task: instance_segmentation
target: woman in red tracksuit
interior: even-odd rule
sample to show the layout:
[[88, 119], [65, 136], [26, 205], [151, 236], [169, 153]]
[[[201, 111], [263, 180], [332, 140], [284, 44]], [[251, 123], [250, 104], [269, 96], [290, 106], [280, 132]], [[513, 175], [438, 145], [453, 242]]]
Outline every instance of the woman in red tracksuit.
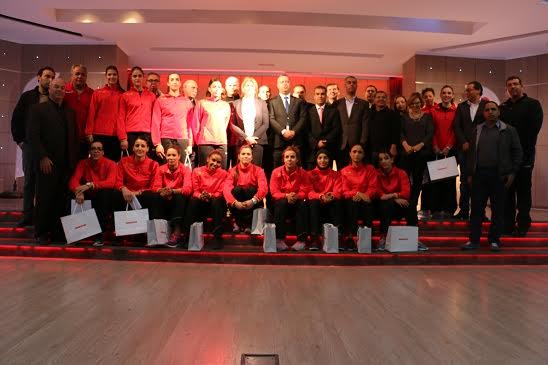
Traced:
[[[381, 237], [377, 249], [379, 251], [384, 251], [387, 231], [392, 219], [404, 217], [408, 226], [417, 226], [418, 222], [416, 207], [410, 203], [410, 184], [408, 175], [405, 171], [394, 166], [394, 160], [392, 155], [387, 151], [379, 152], [378, 159], [379, 167], [377, 181], [377, 195], [379, 196], [380, 218], [380, 229]], [[418, 246], [419, 251], [425, 251], [429, 248], [419, 241]]]
[[120, 209], [125, 209], [126, 205], [132, 202], [135, 196], [143, 208], [148, 208], [149, 212], [149, 219], [159, 219], [161, 216], [159, 204], [159, 196], [155, 191], [155, 178], [159, 167], [157, 162], [150, 159], [147, 155], [149, 148], [148, 140], [142, 136], [138, 136], [135, 141], [133, 147], [133, 156], [123, 157], [118, 164], [117, 175], [115, 187], [117, 189], [115, 201], [119, 202]]
[[320, 234], [321, 220], [321, 216], [329, 216], [328, 222], [340, 227], [342, 210], [341, 206], [342, 198], [342, 180], [339, 172], [335, 171], [331, 168], [331, 162], [328, 151], [324, 149], [320, 149], [316, 154], [316, 168], [307, 172], [309, 179], [311, 188], [308, 194], [309, 204], [311, 244], [309, 250], [316, 250], [320, 249], [321, 245], [319, 238]]
[[[453, 88], [448, 85], [444, 85], [440, 91], [441, 103], [437, 104], [431, 112], [434, 125], [434, 134], [432, 143], [435, 156], [439, 159], [456, 156], [456, 138], [454, 130], [454, 121], [456, 113], [456, 106], [453, 102], [454, 95]], [[456, 177], [437, 182], [431, 183], [431, 196], [430, 207], [433, 213], [433, 218], [442, 219], [452, 217], [457, 205], [456, 196]]]
[[[105, 232], [106, 230], [113, 212], [112, 200], [116, 179], [117, 167], [116, 163], [104, 157], [104, 151], [102, 142], [98, 140], [91, 142], [89, 151], [90, 157], [79, 162], [74, 173], [69, 182], [69, 188], [74, 194], [77, 203], [82, 204], [85, 199], [91, 200], [93, 208], [95, 209], [102, 231]], [[103, 246], [103, 235], [100, 234], [95, 237], [93, 246]]]
[[191, 223], [202, 221], [208, 212], [212, 214], [213, 218], [213, 232], [215, 239], [214, 249], [223, 249], [223, 243], [222, 236], [223, 230], [222, 221], [226, 211], [226, 204], [223, 195], [223, 187], [227, 175], [227, 171], [220, 168], [223, 160], [222, 151], [214, 150], [209, 153], [206, 161], [206, 165], [196, 168], [192, 172], [192, 194], [186, 214], [183, 226], [183, 232], [189, 232]]
[[362, 218], [364, 225], [368, 227], [372, 227], [372, 199], [376, 196], [377, 182], [377, 173], [373, 166], [363, 162], [364, 156], [364, 150], [361, 144], [355, 144], [350, 151], [350, 164], [341, 170], [343, 197], [343, 205], [345, 221], [344, 226], [344, 232], [346, 237], [339, 249], [351, 251], [356, 250], [356, 245], [352, 237], [353, 233], [357, 231], [358, 226], [357, 223], [359, 218]]
[[239, 149], [238, 160], [238, 164], [229, 170], [227, 178], [224, 185], [223, 192], [224, 197], [235, 219], [233, 233], [238, 233], [243, 230], [246, 233], [251, 233], [250, 226], [253, 210], [262, 206], [262, 202], [268, 192], [268, 184], [264, 170], [260, 167], [252, 163], [253, 155], [253, 148], [249, 145], [244, 145]]
[[111, 65], [106, 68], [105, 73], [107, 84], [101, 89], [94, 91], [91, 99], [85, 131], [86, 137], [89, 143], [96, 141], [100, 141], [103, 145], [105, 157], [113, 161], [118, 161], [120, 158], [120, 144], [117, 135], [117, 124], [120, 98], [124, 92], [119, 83], [119, 74], [116, 66]]
[[276, 246], [278, 251], [285, 251], [289, 249], [285, 242], [286, 232], [286, 225], [285, 221], [289, 214], [295, 216], [296, 225], [297, 241], [291, 248], [297, 251], [306, 249], [307, 227], [307, 198], [310, 187], [307, 173], [300, 165], [299, 151], [297, 147], [289, 146], [282, 152], [283, 165], [273, 170], [270, 181], [270, 191], [273, 202], [274, 214], [274, 222], [276, 226]]
[[[117, 127], [117, 132], [120, 143], [120, 148], [127, 151], [129, 148], [133, 148], [135, 140], [138, 136], [144, 137], [148, 143], [149, 149], [151, 149], [151, 130], [153, 107], [156, 100], [156, 96], [144, 86], [144, 72], [139, 66], [134, 66], [131, 71], [131, 75], [132, 87], [121, 96], [120, 100]], [[149, 151], [149, 156], [153, 158], [156, 153]]]
[[192, 192], [192, 185], [191, 170], [180, 161], [181, 157], [181, 148], [177, 145], [171, 145], [165, 152], [167, 163], [159, 167], [156, 174], [154, 186], [161, 199], [160, 200], [162, 216], [170, 222], [172, 232], [167, 244], [170, 247], [175, 247], [184, 243], [184, 238], [182, 234], [182, 221], [184, 217], [188, 200]]

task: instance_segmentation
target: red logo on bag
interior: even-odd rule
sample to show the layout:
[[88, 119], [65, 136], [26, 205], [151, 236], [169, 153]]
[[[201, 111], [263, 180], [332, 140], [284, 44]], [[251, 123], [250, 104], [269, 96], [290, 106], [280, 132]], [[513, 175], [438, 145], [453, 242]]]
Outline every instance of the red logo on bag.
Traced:
[[439, 171], [447, 169], [447, 167], [441, 167], [436, 170]]
[[82, 228], [87, 226], [87, 224], [84, 224], [74, 227], [75, 230], [78, 229]]
[[130, 224], [139, 223], [137, 221], [126, 221], [125, 224]]
[[406, 241], [409, 239], [407, 238], [398, 238], [398, 240], [402, 241]]

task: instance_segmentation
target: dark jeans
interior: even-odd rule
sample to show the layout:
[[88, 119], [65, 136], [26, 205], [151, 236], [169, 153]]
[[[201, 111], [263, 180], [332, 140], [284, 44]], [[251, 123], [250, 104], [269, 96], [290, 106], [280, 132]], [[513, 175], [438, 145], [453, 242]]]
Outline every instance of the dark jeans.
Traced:
[[197, 149], [198, 161], [198, 166], [202, 166], [206, 165], [207, 159], [209, 154], [214, 150], [220, 150], [222, 158], [222, 162], [221, 167], [226, 170], [227, 164], [227, 145], [198, 145]]
[[[521, 167], [516, 174], [514, 182], [508, 190], [505, 209], [505, 215], [504, 230], [509, 232], [513, 231], [517, 220], [517, 227], [519, 230], [526, 231], [530, 228], [532, 219], [531, 218], [530, 213], [532, 202], [531, 194], [532, 182], [532, 167]], [[516, 217], [516, 207], [518, 212]]]
[[226, 204], [224, 198], [215, 198], [207, 202], [203, 201], [200, 199], [193, 197], [190, 200], [183, 224], [182, 229], [184, 233], [188, 234], [192, 223], [203, 221], [207, 216], [207, 214], [211, 214], [213, 219], [213, 234], [217, 237], [221, 237], [223, 230], [222, 221], [226, 211]]
[[[162, 215], [161, 208], [161, 199], [158, 193], [150, 191], [143, 191], [137, 198], [143, 209], [148, 209], [149, 213], [149, 219], [161, 219]], [[113, 193], [113, 201], [118, 211], [126, 210], [127, 203], [125, 201], [121, 192], [116, 189]]]
[[85, 200], [91, 200], [92, 206], [95, 211], [100, 225], [103, 232], [105, 232], [108, 227], [114, 227], [113, 220], [113, 213], [114, 209], [113, 202], [113, 197], [116, 190], [110, 189], [101, 189], [97, 190], [89, 190], [84, 193]]
[[35, 217], [34, 221], [35, 225], [35, 234], [38, 236], [43, 236], [51, 233], [55, 239], [62, 239], [63, 233], [60, 221], [60, 217], [68, 214], [69, 206], [68, 182], [69, 174], [67, 170], [54, 166], [51, 173], [46, 175], [40, 172], [38, 165], [36, 167], [36, 196]]
[[22, 146], [22, 164], [24, 175], [23, 198], [23, 220], [32, 221], [34, 212], [34, 205], [36, 182], [36, 174], [33, 154], [32, 149], [30, 143], [24, 142]]
[[503, 180], [498, 173], [498, 169], [496, 168], [478, 168], [474, 174], [472, 182], [471, 197], [472, 205], [470, 225], [470, 242], [475, 245], [479, 244], [482, 230], [482, 223], [488, 198], [490, 200], [492, 214], [490, 227], [488, 235], [489, 242], [499, 242], [502, 229], [504, 213], [504, 203], [506, 191]]
[[171, 225], [182, 225], [188, 203], [189, 197], [181, 194], [173, 194], [170, 200], [160, 197], [160, 201], [161, 217], [169, 221]]
[[121, 156], [120, 143], [117, 136], [95, 135], [93, 137], [94, 141], [98, 141], [102, 142], [104, 150], [104, 156], [109, 159], [113, 161], [118, 162]]
[[412, 206], [416, 209], [418, 202], [418, 198], [420, 194], [423, 184], [422, 183], [426, 167], [427, 155], [419, 153], [421, 152], [402, 156], [402, 167], [407, 173], [410, 179], [411, 187], [411, 194], [409, 202], [411, 207]]
[[[180, 149], [180, 160], [183, 164], [184, 163], [187, 156], [186, 149], [188, 147], [189, 141], [188, 139], [177, 139], [161, 138], [161, 143], [164, 149], [164, 153], [166, 154], [167, 153], [167, 149], [175, 145], [178, 145]], [[162, 164], [168, 162], [164, 159], [162, 159]]]
[[285, 239], [287, 231], [286, 218], [294, 218], [296, 226], [296, 233], [299, 240], [305, 239], [307, 235], [307, 201], [299, 200], [293, 204], [289, 204], [286, 199], [282, 199], [273, 201], [274, 213], [273, 219], [276, 226], [276, 239]]
[[346, 199], [343, 201], [344, 213], [344, 233], [347, 235], [353, 235], [357, 232], [358, 224], [358, 219], [362, 219], [364, 225], [368, 227], [372, 227], [372, 207], [371, 203], [367, 203], [362, 201], [358, 202], [355, 202], [351, 199]]
[[[262, 207], [262, 201], [259, 201], [253, 208], [248, 210], [238, 209], [230, 206], [230, 210], [236, 222], [240, 227], [245, 226], [250, 226], [252, 222], [252, 217], [254, 209]], [[237, 201], [242, 202], [252, 199], [257, 192], [257, 187], [250, 187], [246, 188], [239, 186], [235, 186], [232, 191], [232, 194]]]
[[464, 214], [468, 214], [470, 209], [470, 187], [467, 182], [468, 177], [467, 170], [467, 163], [466, 161], [467, 157], [467, 153], [459, 149], [457, 156], [457, 160], [459, 165], [460, 173], [460, 192], [459, 205], [460, 211], [464, 213]]
[[322, 231], [322, 219], [323, 217], [326, 223], [330, 223], [340, 228], [341, 223], [342, 207], [341, 208], [342, 202], [341, 200], [334, 200], [328, 203], [322, 203], [318, 200], [309, 200], [310, 229], [310, 234], [312, 235], [319, 236]]
[[418, 223], [416, 207], [409, 206], [405, 208], [397, 204], [393, 198], [388, 200], [379, 200], [380, 222], [380, 229], [381, 235], [386, 235], [390, 224], [393, 219], [399, 219], [405, 217], [408, 226], [417, 226]]

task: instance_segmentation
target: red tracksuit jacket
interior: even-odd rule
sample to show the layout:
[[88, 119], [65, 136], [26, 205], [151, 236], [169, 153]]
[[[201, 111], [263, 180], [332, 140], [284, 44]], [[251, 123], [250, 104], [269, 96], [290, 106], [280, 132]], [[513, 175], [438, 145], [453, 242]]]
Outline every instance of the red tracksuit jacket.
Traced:
[[[263, 169], [253, 164], [249, 164], [247, 167], [243, 167], [240, 163], [238, 165], [230, 169], [223, 188], [223, 194], [225, 199], [228, 204], [233, 204], [235, 200], [234, 196], [232, 195], [232, 191], [235, 186], [250, 187], [257, 187], [257, 192], [254, 196], [260, 201], [265, 197], [268, 192], [268, 183]], [[238, 172], [238, 177], [236, 182], [236, 172]]]
[[115, 187], [117, 170], [117, 163], [108, 159], [103, 157], [96, 161], [89, 158], [88, 159], [80, 160], [77, 165], [76, 169], [69, 182], [69, 189], [73, 191], [79, 186], [92, 181], [95, 190], [100, 189], [111, 189]]

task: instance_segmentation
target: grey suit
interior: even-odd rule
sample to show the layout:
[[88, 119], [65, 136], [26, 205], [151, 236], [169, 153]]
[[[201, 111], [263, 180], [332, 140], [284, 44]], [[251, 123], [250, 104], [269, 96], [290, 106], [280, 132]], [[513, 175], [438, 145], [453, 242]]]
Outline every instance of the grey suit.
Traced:
[[[267, 133], [269, 126], [269, 120], [268, 107], [265, 101], [255, 98], [255, 111], [256, 111], [253, 136], [258, 138], [257, 140], [257, 144], [253, 146], [253, 164], [262, 165], [263, 146], [268, 144]], [[242, 99], [238, 99], [233, 102], [235, 111], [233, 120], [231, 119], [230, 127], [233, 134], [238, 137], [238, 145], [240, 146], [245, 143], [246, 137], [242, 111]]]

